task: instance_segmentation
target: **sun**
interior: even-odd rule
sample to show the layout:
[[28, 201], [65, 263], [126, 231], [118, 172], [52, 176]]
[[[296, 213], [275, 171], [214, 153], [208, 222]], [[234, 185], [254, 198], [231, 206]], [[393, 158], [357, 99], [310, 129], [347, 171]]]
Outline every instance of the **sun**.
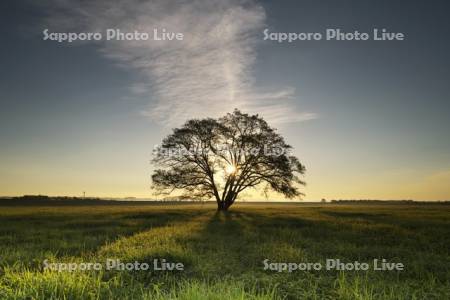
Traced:
[[225, 172], [230, 175], [233, 174], [235, 174], [237, 170], [236, 166], [229, 164], [231, 165], [227, 165], [225, 169]]

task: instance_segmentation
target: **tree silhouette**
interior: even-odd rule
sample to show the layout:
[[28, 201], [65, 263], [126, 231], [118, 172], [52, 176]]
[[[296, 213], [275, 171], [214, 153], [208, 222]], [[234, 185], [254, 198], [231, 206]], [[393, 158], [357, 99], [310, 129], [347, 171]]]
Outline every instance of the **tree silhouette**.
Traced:
[[177, 190], [182, 191], [187, 198], [213, 199], [217, 201], [218, 210], [225, 211], [234, 203], [240, 193], [249, 188], [263, 187], [266, 193], [270, 190], [283, 194], [287, 199], [302, 195], [298, 186], [306, 184], [297, 176], [305, 173], [305, 168], [296, 157], [288, 155], [292, 147], [285, 143], [284, 138], [268, 125], [266, 121], [257, 115], [249, 115], [235, 110], [219, 119], [195, 119], [187, 121], [181, 128], [174, 129], [172, 133], [163, 140], [161, 145], [155, 149], [154, 157], [152, 161], [157, 167], [152, 176], [153, 186], [156, 192], [169, 194]]

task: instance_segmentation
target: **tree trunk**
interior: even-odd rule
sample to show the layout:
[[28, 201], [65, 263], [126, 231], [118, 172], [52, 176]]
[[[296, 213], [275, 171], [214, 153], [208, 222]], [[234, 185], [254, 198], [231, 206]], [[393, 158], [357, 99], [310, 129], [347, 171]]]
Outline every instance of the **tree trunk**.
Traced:
[[218, 205], [217, 210], [220, 211], [227, 211], [228, 209], [232, 204], [232, 202], [226, 201], [222, 201], [217, 203]]
[[232, 192], [234, 191], [229, 191], [223, 200], [217, 199], [218, 208], [216, 209], [219, 211], [227, 211], [229, 208], [234, 202], [237, 197], [237, 193]]

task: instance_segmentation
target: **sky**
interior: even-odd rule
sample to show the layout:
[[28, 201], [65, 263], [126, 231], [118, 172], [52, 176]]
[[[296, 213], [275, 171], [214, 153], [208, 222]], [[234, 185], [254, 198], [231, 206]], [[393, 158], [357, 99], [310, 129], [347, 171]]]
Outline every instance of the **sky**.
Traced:
[[[113, 197], [153, 198], [150, 186], [152, 149], [174, 128], [190, 118], [217, 117], [238, 108], [246, 112], [260, 114], [282, 133], [306, 169], [305, 200], [333, 199], [450, 200], [450, 85], [450, 39], [449, 4], [445, 1], [323, 1], [176, 0], [137, 1], [76, 1], [56, 0], [34, 1], [3, 1], [0, 5], [0, 146], [0, 195], [46, 194], [53, 195]], [[103, 32], [109, 28], [118, 28], [123, 31], [152, 32], [154, 28], [183, 33], [183, 40], [159, 41], [78, 41], [71, 43], [43, 39], [45, 28], [52, 32]], [[403, 33], [404, 41], [335, 41], [331, 40], [282, 42], [264, 39], [264, 32], [322, 32], [338, 27], [345, 32], [372, 32], [374, 28]], [[264, 198], [259, 192], [245, 195], [249, 199]]]

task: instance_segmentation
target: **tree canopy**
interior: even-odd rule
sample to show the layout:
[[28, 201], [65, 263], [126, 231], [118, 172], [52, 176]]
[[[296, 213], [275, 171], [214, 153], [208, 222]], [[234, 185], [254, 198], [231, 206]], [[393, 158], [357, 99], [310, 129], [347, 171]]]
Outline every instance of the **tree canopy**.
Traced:
[[296, 157], [290, 155], [291, 147], [285, 142], [283, 137], [262, 118], [257, 115], [251, 115], [236, 110], [218, 119], [209, 118], [188, 120], [181, 128], [174, 129], [155, 150], [154, 157], [152, 161], [156, 167], [152, 176], [153, 187], [157, 193], [169, 194], [176, 191], [184, 192], [184, 197], [192, 199], [216, 199], [218, 210], [227, 210], [236, 200], [241, 192], [247, 189], [260, 187], [266, 192], [271, 190], [279, 193], [290, 199], [303, 195], [299, 190], [300, 186], [306, 184], [298, 176], [305, 173], [305, 168]]

